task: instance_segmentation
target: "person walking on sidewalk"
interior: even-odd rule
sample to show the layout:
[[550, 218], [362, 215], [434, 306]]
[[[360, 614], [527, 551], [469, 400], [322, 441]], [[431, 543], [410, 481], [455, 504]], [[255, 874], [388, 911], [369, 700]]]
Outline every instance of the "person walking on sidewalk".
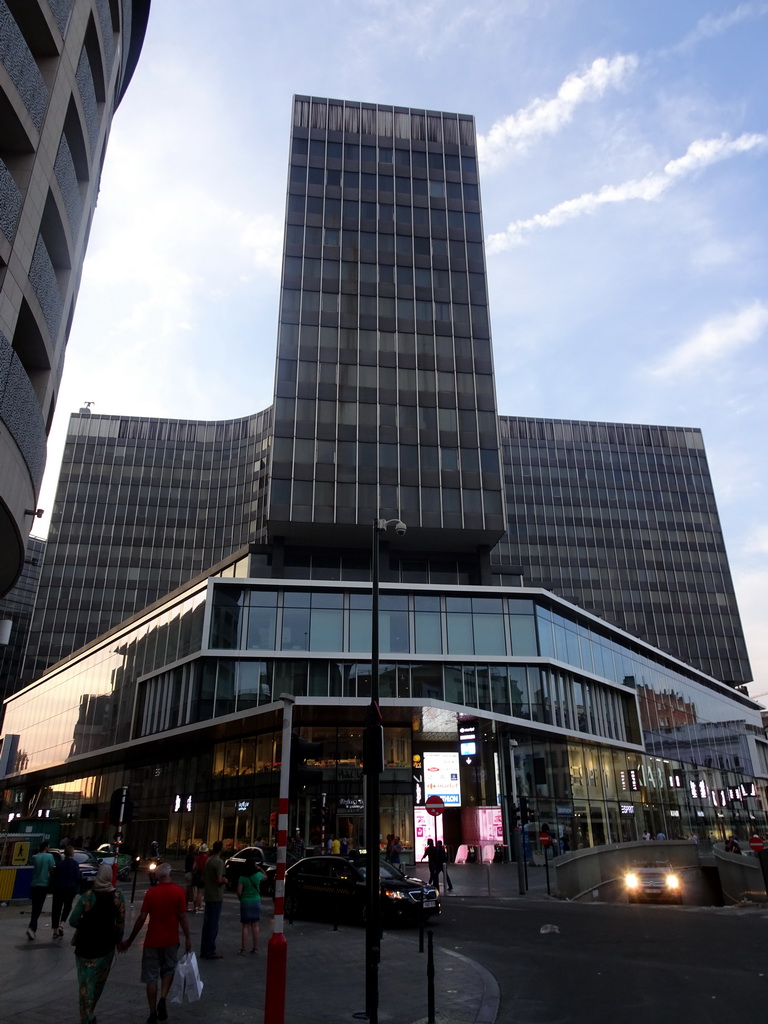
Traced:
[[445, 876], [445, 882], [448, 891], [452, 891], [453, 888], [451, 880], [447, 870], [448, 854], [445, 848], [444, 848], [442, 840], [438, 840], [436, 844], [436, 853], [439, 865], [438, 872], [443, 871]]
[[64, 850], [65, 855], [55, 868], [53, 883], [52, 918], [52, 933], [54, 938], [61, 938], [64, 934], [62, 924], [69, 917], [74, 900], [78, 892], [80, 881], [79, 865], [74, 857], [75, 850], [73, 846], [69, 845]]
[[427, 859], [429, 868], [429, 876], [428, 885], [434, 885], [439, 891], [441, 863], [439, 856], [438, 849], [434, 844], [433, 839], [429, 838], [423, 855], [421, 860]]
[[201, 942], [201, 958], [206, 959], [221, 959], [224, 955], [216, 951], [216, 944], [223, 901], [223, 888], [226, 884], [225, 867], [220, 855], [223, 848], [223, 841], [217, 841], [213, 844], [211, 855], [206, 862], [204, 870], [204, 891], [205, 903]]
[[141, 980], [145, 982], [149, 1009], [148, 1024], [167, 1020], [166, 1000], [178, 961], [179, 941], [179, 928], [184, 933], [186, 943], [185, 950], [188, 954], [193, 949], [187, 919], [185, 890], [171, 881], [171, 866], [167, 863], [160, 863], [156, 870], [157, 884], [145, 894], [140, 913], [127, 940], [120, 942], [118, 949], [121, 953], [126, 952], [142, 928], [149, 916], [149, 921], [142, 956]]
[[49, 843], [45, 840], [40, 843], [37, 853], [30, 859], [34, 868], [31, 883], [31, 915], [26, 934], [30, 941], [35, 940], [38, 921], [43, 908], [50, 884], [52, 873], [55, 869], [55, 859], [48, 849]]
[[241, 941], [240, 956], [245, 954], [249, 930], [251, 934], [251, 954], [258, 953], [260, 912], [261, 906], [260, 885], [264, 875], [253, 858], [248, 858], [245, 863], [242, 874], [238, 880], [237, 892], [240, 903]]
[[81, 1024], [95, 1024], [94, 1011], [104, 987], [114, 960], [116, 946], [123, 938], [125, 915], [125, 906], [122, 893], [112, 885], [112, 866], [100, 865], [92, 889], [83, 895], [69, 918], [69, 922], [76, 930], [73, 938], [77, 973]]

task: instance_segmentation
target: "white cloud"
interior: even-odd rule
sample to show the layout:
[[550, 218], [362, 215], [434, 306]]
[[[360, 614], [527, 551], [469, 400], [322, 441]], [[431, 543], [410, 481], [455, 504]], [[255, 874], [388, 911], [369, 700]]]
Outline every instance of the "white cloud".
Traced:
[[532, 142], [544, 135], [553, 135], [573, 118], [574, 112], [580, 104], [600, 98], [609, 88], [618, 88], [637, 67], [638, 59], [633, 55], [621, 55], [611, 60], [597, 58], [583, 74], [569, 74], [559, 87], [556, 97], [547, 100], [536, 98], [526, 107], [495, 123], [487, 134], [478, 136], [478, 148], [481, 161], [489, 168], [499, 164], [510, 152], [523, 150]]
[[733, 140], [726, 135], [717, 138], [693, 141], [684, 156], [667, 163], [661, 172], [653, 173], [639, 179], [631, 179], [617, 186], [606, 185], [597, 192], [587, 193], [558, 204], [545, 213], [513, 222], [502, 232], [490, 235], [486, 243], [489, 254], [498, 253], [523, 242], [533, 230], [557, 227], [574, 218], [593, 213], [602, 205], [622, 203], [632, 200], [652, 201], [657, 199], [675, 184], [701, 169], [739, 154], [768, 146], [768, 134], [746, 133]]
[[744, 539], [742, 546], [743, 553], [750, 556], [757, 555], [768, 556], [768, 524], [761, 524], [753, 529]]
[[701, 18], [692, 32], [687, 35], [673, 50], [688, 50], [703, 40], [716, 37], [725, 32], [733, 26], [744, 21], [757, 19], [768, 14], [768, 4], [760, 3], [742, 3], [726, 14], [719, 16], [708, 14]]
[[681, 374], [703, 370], [712, 364], [761, 339], [768, 329], [768, 305], [756, 300], [749, 306], [737, 313], [716, 318], [706, 323], [688, 340], [671, 352], [651, 373], [658, 378], [674, 378]]

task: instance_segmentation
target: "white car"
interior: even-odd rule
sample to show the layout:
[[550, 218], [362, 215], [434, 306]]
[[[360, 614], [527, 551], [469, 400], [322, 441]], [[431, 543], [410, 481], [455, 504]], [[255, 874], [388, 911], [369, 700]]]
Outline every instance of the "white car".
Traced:
[[[98, 847], [94, 855], [100, 863], [110, 865], [114, 864], [116, 853], [116, 848], [114, 844], [107, 843]], [[125, 881], [130, 877], [131, 871], [131, 858], [129, 854], [123, 853], [118, 854], [118, 879]]]

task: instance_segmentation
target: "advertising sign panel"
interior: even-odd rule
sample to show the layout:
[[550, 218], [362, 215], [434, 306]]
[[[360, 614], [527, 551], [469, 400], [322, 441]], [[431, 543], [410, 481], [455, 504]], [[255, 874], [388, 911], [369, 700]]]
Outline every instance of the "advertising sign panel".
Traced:
[[461, 797], [459, 777], [459, 754], [456, 750], [443, 752], [424, 752], [424, 793], [425, 799], [434, 795], [441, 797], [447, 808], [461, 807]]

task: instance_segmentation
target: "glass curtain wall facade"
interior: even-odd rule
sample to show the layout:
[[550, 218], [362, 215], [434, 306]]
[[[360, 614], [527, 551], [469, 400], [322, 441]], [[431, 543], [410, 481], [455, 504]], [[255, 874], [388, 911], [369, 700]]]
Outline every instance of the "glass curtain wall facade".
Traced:
[[[439, 588], [383, 584], [380, 611], [382, 709], [385, 723], [385, 769], [382, 778], [383, 834], [396, 828], [411, 851], [415, 844], [413, 809], [424, 800], [414, 790], [414, 768], [432, 754], [455, 754], [461, 798], [444, 820], [454, 846], [461, 844], [466, 814], [498, 803], [495, 757], [515, 738], [517, 779], [535, 820], [557, 825], [558, 835], [573, 848], [638, 838], [645, 831], [721, 838], [720, 831], [765, 827], [767, 759], [757, 703], [545, 592], [516, 588]], [[61, 793], [81, 792], [83, 805], [106, 802], [111, 791], [94, 779], [95, 765], [106, 779], [120, 765], [142, 805], [141, 840], [163, 837], [165, 845], [219, 833], [234, 846], [258, 837], [271, 839], [280, 767], [280, 693], [293, 694], [296, 726], [306, 738], [324, 742], [315, 764], [322, 770], [327, 806], [340, 833], [363, 842], [363, 711], [370, 698], [370, 595], [364, 586], [251, 579], [257, 561], [246, 552], [209, 579], [203, 577], [53, 669], [8, 702], [4, 742], [13, 741], [14, 753], [4, 785], [12, 802], [54, 809]], [[458, 724], [476, 722], [481, 763], [468, 768], [458, 765]], [[311, 793], [293, 806], [293, 820], [311, 840], [321, 825]], [[80, 807], [69, 811], [78, 830], [90, 827]]]
[[210, 422], [91, 415], [87, 409], [72, 416], [67, 437], [34, 619], [32, 624], [24, 676], [28, 682], [48, 666], [164, 596], [247, 543], [265, 538], [266, 485], [271, 433], [271, 409], [237, 420]]
[[474, 122], [469, 116], [297, 96], [294, 102], [274, 409], [274, 441], [269, 514], [271, 535], [307, 542], [327, 535], [326, 524], [346, 526], [348, 536], [377, 517], [403, 519], [418, 534], [421, 547], [470, 549], [496, 541], [504, 528], [503, 505]]
[[701, 431], [689, 428], [506, 417], [500, 419], [508, 518], [507, 533], [492, 553], [493, 568], [503, 582], [544, 587], [715, 677], [736, 685], [748, 682], [752, 676]]

